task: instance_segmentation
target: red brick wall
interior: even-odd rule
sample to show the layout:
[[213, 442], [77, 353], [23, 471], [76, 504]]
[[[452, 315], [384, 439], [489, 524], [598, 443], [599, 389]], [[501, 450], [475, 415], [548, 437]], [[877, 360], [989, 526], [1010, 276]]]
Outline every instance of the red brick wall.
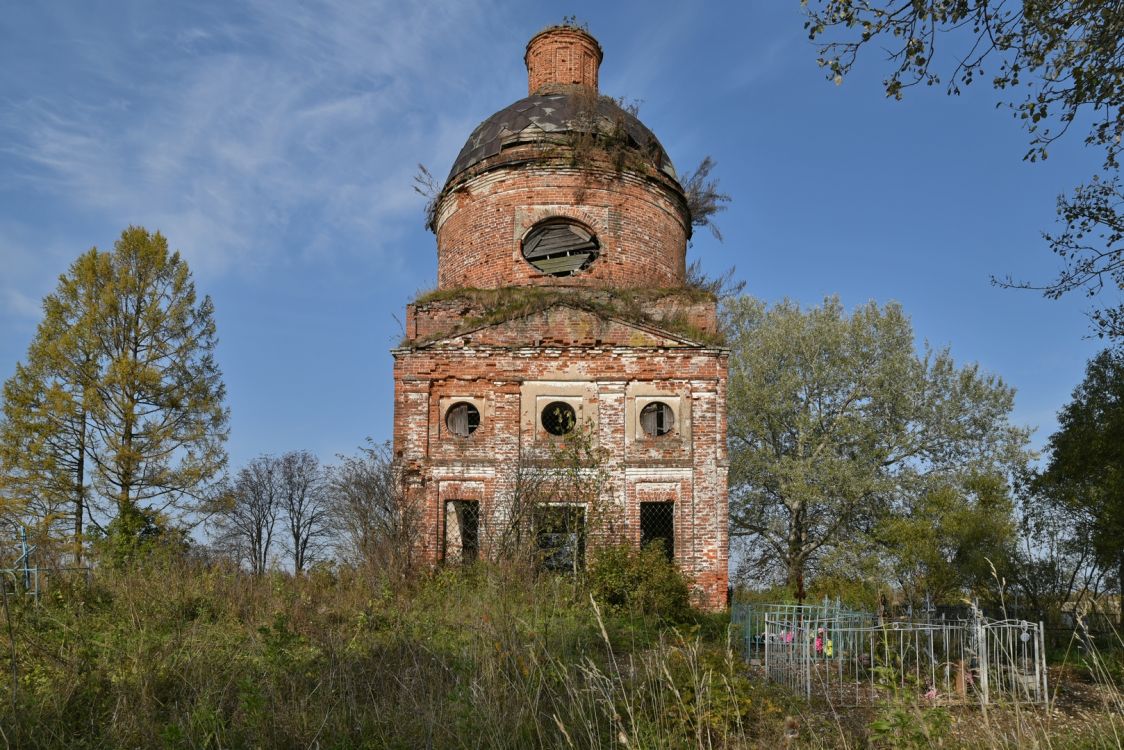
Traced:
[[[690, 222], [678, 187], [661, 175], [645, 176], [633, 172], [571, 167], [534, 160], [506, 164], [485, 171], [467, 180], [443, 198], [437, 214], [438, 288], [443, 289], [462, 287], [492, 288], [521, 285], [567, 285], [591, 287], [680, 287], [685, 279], [685, 254]], [[540, 273], [522, 257], [521, 239], [535, 223], [555, 215], [576, 219], [594, 230], [601, 247], [600, 255], [586, 270], [562, 279]], [[505, 160], [517, 155], [504, 151]]]
[[[462, 346], [395, 350], [395, 451], [405, 462], [420, 468], [425, 483], [418, 501], [424, 503], [424, 553], [427, 560], [439, 561], [444, 537], [444, 500], [479, 499], [481, 504], [483, 538], [501, 522], [518, 461], [541, 459], [550, 453], [536, 424], [525, 420], [522, 387], [527, 382], [556, 382], [589, 387], [589, 408], [582, 413], [590, 419], [608, 481], [603, 489], [601, 537], [639, 541], [639, 502], [662, 498], [676, 503], [676, 563], [694, 580], [696, 601], [705, 607], [718, 608], [725, 606], [728, 562], [726, 486], [725, 408], [726, 350], [701, 347], [484, 347]], [[681, 405], [678, 420], [690, 419], [667, 439], [626, 438], [630, 389], [638, 385], [675, 396]], [[444, 429], [441, 399], [468, 397], [483, 399], [481, 426], [468, 438], [453, 436]]]
[[533, 94], [543, 87], [554, 84], [567, 85], [580, 84], [596, 90], [598, 86], [598, 69], [603, 56], [600, 45], [589, 33], [577, 28], [568, 26], [554, 26], [539, 32], [528, 43], [524, 59], [528, 72], [528, 93]]

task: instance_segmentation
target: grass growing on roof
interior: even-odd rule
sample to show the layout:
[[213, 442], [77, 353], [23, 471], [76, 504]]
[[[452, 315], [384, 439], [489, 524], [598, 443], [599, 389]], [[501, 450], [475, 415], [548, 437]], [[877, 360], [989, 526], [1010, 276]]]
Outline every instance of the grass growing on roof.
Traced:
[[494, 289], [463, 288], [431, 291], [418, 297], [415, 303], [418, 308], [461, 301], [470, 311], [455, 328], [430, 337], [407, 341], [404, 345], [422, 345], [433, 340], [454, 336], [459, 333], [542, 312], [560, 304], [566, 304], [606, 319], [617, 319], [667, 332], [705, 345], [718, 346], [724, 342], [722, 335], [701, 330], [690, 323], [685, 312], [679, 311], [667, 316], [652, 311], [652, 305], [673, 296], [690, 305], [715, 301], [715, 295], [708, 291], [688, 286], [676, 288], [616, 288], [612, 289], [520, 286]]

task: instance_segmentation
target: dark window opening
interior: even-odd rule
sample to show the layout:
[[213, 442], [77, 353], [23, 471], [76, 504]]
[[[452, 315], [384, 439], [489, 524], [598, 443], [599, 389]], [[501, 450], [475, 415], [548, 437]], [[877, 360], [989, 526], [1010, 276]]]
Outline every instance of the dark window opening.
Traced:
[[444, 558], [447, 563], [464, 564], [474, 562], [479, 556], [479, 501], [451, 500], [445, 504], [445, 523]]
[[669, 560], [674, 560], [674, 502], [641, 502], [640, 507], [641, 544], [642, 548], [654, 543], [661, 544]]
[[575, 409], [569, 404], [560, 401], [556, 401], [548, 404], [541, 413], [542, 428], [552, 435], [563, 436], [573, 431], [577, 421]]
[[458, 402], [449, 408], [446, 413], [445, 422], [450, 433], [460, 437], [469, 437], [480, 425], [480, 412], [473, 404], [466, 402]]
[[663, 436], [671, 432], [674, 427], [674, 412], [668, 404], [661, 402], [652, 402], [642, 408], [640, 416], [641, 427], [646, 436], [653, 437]]
[[554, 219], [542, 222], [534, 227], [523, 241], [523, 257], [540, 272], [554, 276], [567, 276], [575, 274], [589, 266], [599, 254], [599, 243], [591, 231], [577, 223], [563, 220]]
[[585, 507], [578, 505], [564, 505], [560, 506], [542, 506], [536, 509], [534, 517], [535, 523], [535, 535], [541, 567], [546, 570], [565, 572], [576, 572], [584, 568], [585, 546]]

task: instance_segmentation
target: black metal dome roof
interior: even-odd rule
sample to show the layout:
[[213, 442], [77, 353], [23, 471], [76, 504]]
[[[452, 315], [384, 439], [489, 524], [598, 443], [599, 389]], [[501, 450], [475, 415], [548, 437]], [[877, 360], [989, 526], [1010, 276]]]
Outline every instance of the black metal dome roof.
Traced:
[[611, 98], [576, 90], [537, 93], [520, 100], [492, 115], [475, 129], [461, 150], [451, 169], [446, 184], [466, 170], [484, 160], [500, 153], [502, 149], [517, 144], [551, 140], [570, 132], [594, 132], [607, 133], [622, 129], [628, 141], [627, 146], [646, 154], [654, 165], [670, 177], [676, 178], [674, 167], [655, 135], [634, 116]]

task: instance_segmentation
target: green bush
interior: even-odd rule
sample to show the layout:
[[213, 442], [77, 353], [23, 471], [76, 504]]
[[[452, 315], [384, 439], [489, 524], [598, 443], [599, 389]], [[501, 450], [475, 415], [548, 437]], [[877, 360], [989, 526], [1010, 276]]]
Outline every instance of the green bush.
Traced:
[[187, 552], [190, 546], [186, 531], [171, 525], [163, 515], [133, 506], [129, 506], [119, 512], [116, 518], [108, 524], [103, 535], [95, 531], [86, 535], [93, 541], [93, 551], [100, 564], [116, 568], [127, 568], [131, 565], [161, 555], [176, 558]]
[[684, 622], [692, 616], [687, 579], [668, 558], [661, 542], [655, 542], [640, 550], [627, 545], [611, 546], [598, 551], [592, 561], [588, 574], [588, 583], [595, 600], [612, 612], [653, 616], [672, 623]]
[[875, 719], [869, 724], [872, 747], [899, 750], [920, 750], [943, 745], [948, 738], [952, 727], [951, 717], [947, 709], [941, 707], [925, 706], [914, 702], [898, 700], [879, 705]]

